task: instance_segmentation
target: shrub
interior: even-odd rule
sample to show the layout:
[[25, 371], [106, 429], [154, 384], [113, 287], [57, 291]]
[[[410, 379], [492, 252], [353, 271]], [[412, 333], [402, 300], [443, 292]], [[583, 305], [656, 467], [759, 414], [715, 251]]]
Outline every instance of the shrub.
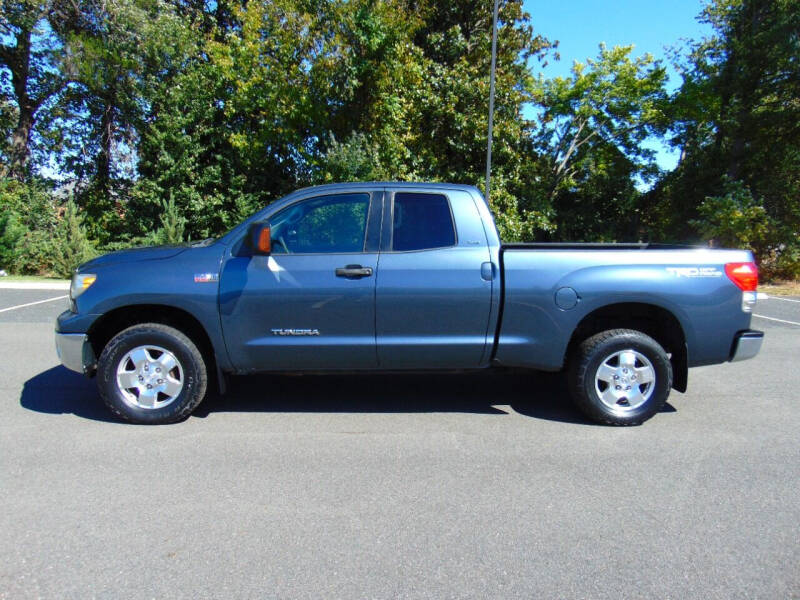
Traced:
[[27, 232], [25, 226], [21, 224], [19, 216], [17, 213], [11, 210], [5, 210], [0, 216], [0, 268], [10, 271], [15, 270], [19, 249], [20, 242]]
[[763, 206], [756, 202], [748, 188], [738, 181], [733, 182], [727, 181], [725, 186], [723, 195], [705, 198], [698, 208], [700, 218], [691, 222], [707, 240], [712, 240], [717, 245], [729, 247], [746, 247], [763, 256], [769, 245], [770, 219]]
[[763, 205], [754, 199], [749, 189], [740, 182], [726, 181], [723, 196], [707, 197], [699, 207], [700, 219], [691, 222], [706, 239], [713, 240], [716, 245], [751, 249], [756, 256], [763, 280], [800, 278], [800, 235], [769, 216]]
[[53, 254], [53, 248], [54, 242], [52, 234], [48, 231], [40, 230], [26, 231], [17, 246], [15, 260], [12, 266], [12, 272], [19, 274], [48, 275], [54, 275]]
[[52, 195], [42, 182], [36, 181], [25, 183], [9, 178], [0, 178], [0, 266], [14, 273], [39, 274], [49, 273], [52, 263], [49, 254], [52, 244], [51, 238], [56, 218], [55, 205]]

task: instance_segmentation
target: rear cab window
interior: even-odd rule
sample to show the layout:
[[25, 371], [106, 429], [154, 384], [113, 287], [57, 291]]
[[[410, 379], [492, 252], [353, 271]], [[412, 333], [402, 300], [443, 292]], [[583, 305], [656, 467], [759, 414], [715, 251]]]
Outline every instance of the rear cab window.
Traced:
[[456, 244], [456, 237], [454, 221], [447, 197], [439, 194], [408, 192], [397, 192], [394, 196], [392, 223], [392, 250], [400, 252], [451, 247]]

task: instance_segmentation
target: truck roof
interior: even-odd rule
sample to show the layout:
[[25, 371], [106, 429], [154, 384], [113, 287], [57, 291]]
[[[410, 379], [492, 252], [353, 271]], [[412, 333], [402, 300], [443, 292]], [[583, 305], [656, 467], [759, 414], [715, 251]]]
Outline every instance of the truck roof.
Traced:
[[470, 192], [477, 192], [480, 196], [480, 192], [474, 185], [461, 184], [443, 183], [395, 181], [372, 181], [368, 182], [350, 182], [326, 184], [302, 188], [294, 192], [323, 191], [329, 191], [344, 188], [350, 189], [357, 188], [393, 187], [394, 188], [418, 188], [459, 190]]

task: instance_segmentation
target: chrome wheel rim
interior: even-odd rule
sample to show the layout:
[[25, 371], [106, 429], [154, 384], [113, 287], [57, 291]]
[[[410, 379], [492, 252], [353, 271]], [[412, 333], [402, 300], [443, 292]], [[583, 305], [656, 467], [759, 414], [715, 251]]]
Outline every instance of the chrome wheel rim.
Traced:
[[655, 388], [656, 375], [652, 363], [646, 356], [632, 349], [625, 349], [607, 356], [600, 364], [595, 375], [595, 389], [602, 402], [608, 407], [616, 411], [628, 412], [636, 409], [643, 405], [652, 395]]
[[125, 354], [118, 364], [116, 379], [118, 388], [125, 401], [133, 407], [147, 409], [157, 409], [165, 407], [175, 401], [183, 389], [184, 377], [182, 366], [173, 353], [161, 347], [152, 345], [137, 346]]

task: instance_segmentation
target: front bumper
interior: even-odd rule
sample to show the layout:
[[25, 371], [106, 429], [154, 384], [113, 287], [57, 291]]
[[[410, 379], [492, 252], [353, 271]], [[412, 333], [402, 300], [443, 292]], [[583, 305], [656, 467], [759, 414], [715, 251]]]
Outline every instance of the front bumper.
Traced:
[[758, 354], [762, 346], [764, 335], [761, 331], [749, 330], [737, 334], [733, 344], [731, 355], [730, 362], [736, 362], [752, 358]]
[[93, 370], [95, 363], [95, 359], [94, 352], [91, 345], [88, 340], [88, 336], [84, 334], [65, 333], [55, 332], [56, 351], [61, 362], [66, 368], [81, 374], [88, 374]]

